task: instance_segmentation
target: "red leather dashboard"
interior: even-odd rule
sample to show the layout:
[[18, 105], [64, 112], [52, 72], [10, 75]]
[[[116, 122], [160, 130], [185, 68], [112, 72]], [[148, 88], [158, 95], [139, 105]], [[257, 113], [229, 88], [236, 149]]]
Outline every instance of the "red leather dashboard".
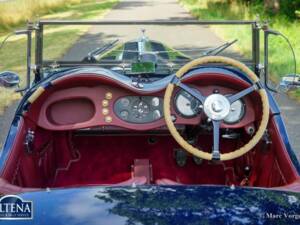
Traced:
[[[40, 107], [39, 115], [36, 122], [40, 126], [49, 130], [72, 130], [92, 127], [113, 126], [136, 130], [146, 130], [158, 128], [165, 126], [165, 122], [163, 116], [159, 119], [152, 122], [139, 124], [127, 122], [119, 118], [114, 111], [114, 103], [120, 98], [126, 96], [135, 96], [138, 94], [124, 88], [116, 87], [109, 85], [99, 85], [93, 87], [83, 86], [66, 88], [66, 89], [57, 90], [49, 94]], [[244, 118], [236, 124], [223, 124], [222, 127], [235, 128], [242, 127], [253, 122], [255, 118], [252, 102], [248, 97], [244, 100], [247, 107]], [[203, 112], [191, 119], [181, 117], [176, 111], [173, 103], [172, 110], [172, 114], [177, 118], [175, 124], [192, 124], [196, 125], [200, 123], [200, 121], [205, 119]], [[198, 87], [205, 96], [213, 92], [213, 90], [217, 89], [222, 93], [235, 93], [232, 89], [219, 86], [207, 86], [203, 87]], [[146, 96], [155, 96], [163, 99], [164, 91], [149, 94]]]

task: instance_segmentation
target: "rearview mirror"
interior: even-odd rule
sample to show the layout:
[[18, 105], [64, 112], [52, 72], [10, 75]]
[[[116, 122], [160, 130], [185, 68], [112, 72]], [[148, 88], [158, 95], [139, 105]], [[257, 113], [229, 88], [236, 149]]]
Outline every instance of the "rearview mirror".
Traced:
[[298, 75], [291, 74], [283, 77], [282, 78], [280, 82], [279, 87], [279, 88], [284, 91], [287, 91], [295, 89], [300, 88], [300, 76]]
[[1, 72], [0, 75], [0, 86], [10, 88], [17, 87], [19, 84], [20, 80], [19, 75], [13, 72], [7, 71], [3, 72]]

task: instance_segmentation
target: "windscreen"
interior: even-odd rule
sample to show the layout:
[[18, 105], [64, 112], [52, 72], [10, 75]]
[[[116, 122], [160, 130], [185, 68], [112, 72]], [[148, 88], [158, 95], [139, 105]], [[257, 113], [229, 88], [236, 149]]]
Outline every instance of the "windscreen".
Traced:
[[175, 72], [182, 66], [193, 59], [209, 55], [215, 55], [228, 56], [244, 62], [251, 66], [253, 61], [252, 50], [252, 24], [174, 24], [118, 24], [101, 25], [87, 23], [83, 25], [73, 24], [49, 24], [45, 23], [43, 26], [43, 43], [42, 48], [43, 68], [79, 66], [94, 66], [103, 67], [124, 74], [139, 74], [143, 73], [154, 74], [169, 74]]

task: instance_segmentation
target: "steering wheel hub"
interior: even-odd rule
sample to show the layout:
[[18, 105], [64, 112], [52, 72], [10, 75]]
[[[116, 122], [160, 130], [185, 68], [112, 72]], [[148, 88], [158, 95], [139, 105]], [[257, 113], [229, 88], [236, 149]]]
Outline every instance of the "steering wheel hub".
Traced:
[[204, 111], [205, 113], [210, 119], [215, 120], [222, 120], [229, 114], [230, 110], [230, 103], [228, 99], [224, 96], [220, 94], [213, 94], [209, 96], [208, 96], [205, 101], [204, 104]]

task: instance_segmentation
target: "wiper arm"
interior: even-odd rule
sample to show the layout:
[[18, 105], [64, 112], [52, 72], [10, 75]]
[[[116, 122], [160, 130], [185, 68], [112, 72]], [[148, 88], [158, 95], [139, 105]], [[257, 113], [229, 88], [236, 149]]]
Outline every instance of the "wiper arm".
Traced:
[[94, 50], [88, 53], [87, 57], [84, 60], [87, 58], [90, 60], [94, 58], [94, 56], [95, 56], [107, 51], [116, 45], [116, 43], [120, 40], [118, 39], [115, 40], [101, 47], [97, 48]]
[[211, 50], [206, 52], [205, 54], [204, 52], [204, 56], [213, 55], [217, 55], [222, 52], [229, 47], [238, 41], [238, 39], [236, 39], [230, 42], [226, 42], [226, 43], [219, 46]]

